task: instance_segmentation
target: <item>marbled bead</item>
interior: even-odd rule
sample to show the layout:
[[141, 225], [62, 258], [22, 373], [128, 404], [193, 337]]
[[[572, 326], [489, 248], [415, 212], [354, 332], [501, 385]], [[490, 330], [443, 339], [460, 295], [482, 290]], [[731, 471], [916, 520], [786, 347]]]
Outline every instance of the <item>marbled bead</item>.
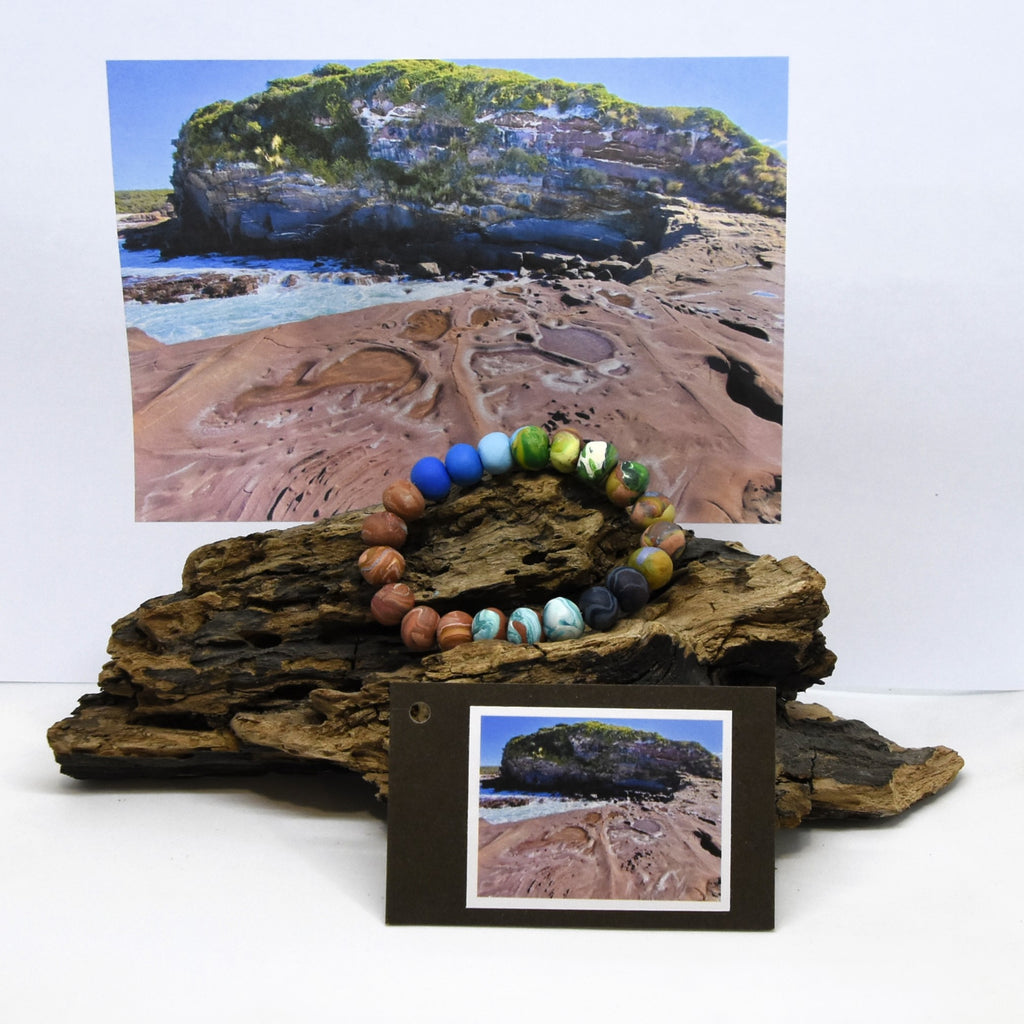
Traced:
[[654, 492], [647, 492], [638, 499], [631, 510], [630, 517], [632, 522], [637, 525], [646, 528], [658, 521], [673, 521], [676, 513], [674, 504], [664, 495]]
[[516, 644], [530, 644], [539, 642], [543, 636], [543, 631], [540, 619], [536, 612], [526, 607], [521, 607], [514, 610], [509, 618], [506, 636], [509, 641]]
[[517, 465], [524, 469], [531, 470], [542, 470], [548, 465], [550, 444], [547, 432], [541, 426], [529, 425], [520, 428], [512, 435], [511, 444], [512, 457]]
[[436, 631], [438, 646], [445, 651], [472, 641], [472, 618], [468, 613], [460, 611], [451, 611], [440, 617]]
[[588, 626], [595, 630], [604, 631], [611, 629], [619, 619], [621, 614], [620, 608], [617, 600], [610, 590], [603, 586], [594, 586], [586, 589], [580, 596], [579, 604], [584, 620]]
[[438, 502], [443, 501], [450, 492], [452, 482], [441, 460], [433, 456], [428, 456], [420, 459], [415, 463], [410, 473], [411, 482], [420, 490], [426, 500]]
[[558, 472], [567, 474], [575, 471], [581, 448], [583, 443], [581, 436], [575, 429], [564, 427], [555, 431], [551, 438], [549, 457], [550, 464]]
[[426, 606], [419, 605], [413, 608], [402, 619], [400, 630], [403, 643], [412, 650], [422, 652], [431, 650], [435, 645], [437, 628], [440, 618], [437, 612]]
[[459, 443], [450, 448], [444, 460], [444, 466], [452, 482], [461, 487], [469, 487], [479, 483], [482, 478], [484, 469], [481, 459], [476, 447], [463, 443]]
[[404, 479], [395, 481], [386, 487], [383, 493], [383, 504], [387, 510], [399, 516], [407, 522], [413, 521], [421, 517], [425, 510], [425, 499], [417, 487], [409, 480]]
[[387, 583], [375, 593], [371, 600], [370, 611], [373, 618], [382, 625], [393, 626], [399, 624], [403, 618], [413, 607], [415, 603], [415, 598], [411, 589], [407, 584], [399, 582]]
[[476, 613], [473, 618], [471, 628], [473, 640], [478, 641], [498, 639], [503, 640], [507, 639], [508, 616], [498, 608], [486, 608]]
[[641, 545], [658, 547], [667, 552], [672, 559], [674, 565], [677, 569], [682, 563], [687, 541], [687, 535], [685, 529], [675, 522], [659, 521], [646, 528], [641, 536]]
[[615, 446], [610, 443], [602, 441], [589, 441], [582, 447], [576, 467], [576, 473], [579, 478], [589, 485], [595, 487], [603, 487], [607, 478], [615, 466], [618, 458]]
[[609, 475], [606, 482], [606, 493], [609, 500], [618, 507], [624, 508], [634, 503], [637, 499], [647, 488], [649, 481], [649, 472], [646, 466], [640, 463], [626, 460], [618, 463]]
[[404, 544], [408, 534], [408, 529], [405, 519], [390, 511], [374, 512], [367, 516], [363, 523], [361, 534], [362, 541], [368, 545], [385, 545], [399, 550]]
[[358, 568], [366, 581], [374, 585], [382, 585], [386, 583], [399, 581], [404, 573], [405, 569], [405, 561], [402, 555], [392, 547], [384, 545], [376, 545], [365, 549], [358, 558]]
[[482, 437], [477, 447], [484, 470], [491, 475], [500, 475], [510, 471], [514, 465], [508, 436], [501, 432], [492, 432]]
[[610, 571], [605, 581], [605, 585], [615, 596], [622, 611], [628, 615], [638, 611], [647, 604], [650, 598], [650, 586], [646, 577], [637, 569], [626, 566], [618, 566]]
[[645, 546], [634, 551], [627, 560], [627, 565], [643, 574], [652, 590], [656, 590], [666, 585], [671, 579], [674, 568], [671, 557], [668, 553], [659, 548]]
[[558, 641], [578, 638], [584, 633], [585, 625], [581, 610], [575, 603], [565, 597], [557, 597], [550, 600], [545, 604], [542, 614], [542, 624], [545, 636], [549, 639]]

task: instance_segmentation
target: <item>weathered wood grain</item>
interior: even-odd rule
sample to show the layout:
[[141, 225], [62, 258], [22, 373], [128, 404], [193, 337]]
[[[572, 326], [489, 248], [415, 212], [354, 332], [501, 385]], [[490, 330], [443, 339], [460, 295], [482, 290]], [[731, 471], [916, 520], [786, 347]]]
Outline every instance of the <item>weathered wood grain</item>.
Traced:
[[[181, 591], [149, 601], [114, 624], [98, 693], [85, 695], [74, 714], [53, 726], [48, 737], [62, 771], [75, 777], [164, 776], [345, 769], [357, 772], [387, 795], [388, 700], [392, 681], [656, 684], [773, 686], [779, 695], [779, 822], [786, 826], [817, 817], [891, 815], [953, 778], [961, 762], [943, 747], [907, 752], [867, 731], [840, 734], [789, 702], [831, 673], [835, 661], [820, 630], [827, 612], [822, 575], [798, 558], [759, 557], [718, 541], [690, 539], [686, 564], [645, 609], [607, 633], [588, 632], [578, 640], [519, 646], [494, 641], [422, 656], [405, 651], [395, 630], [378, 626], [367, 614], [371, 591], [355, 569], [363, 511], [312, 524], [254, 534], [200, 547], [185, 560]], [[521, 475], [476, 489], [436, 507], [410, 528], [406, 578], [423, 601], [440, 610], [539, 605], [554, 593], [575, 593], [599, 579], [637, 544], [637, 532], [622, 513], [574, 482], [543, 474]], [[867, 756], [872, 767], [853, 769]]]

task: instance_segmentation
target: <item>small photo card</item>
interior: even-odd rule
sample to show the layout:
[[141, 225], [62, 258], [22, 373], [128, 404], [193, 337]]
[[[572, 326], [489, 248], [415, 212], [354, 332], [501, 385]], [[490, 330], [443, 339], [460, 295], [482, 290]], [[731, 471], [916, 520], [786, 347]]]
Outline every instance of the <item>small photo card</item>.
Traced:
[[774, 924], [774, 689], [763, 687], [715, 687], [402, 683], [392, 686], [386, 916], [388, 923], [769, 930]]

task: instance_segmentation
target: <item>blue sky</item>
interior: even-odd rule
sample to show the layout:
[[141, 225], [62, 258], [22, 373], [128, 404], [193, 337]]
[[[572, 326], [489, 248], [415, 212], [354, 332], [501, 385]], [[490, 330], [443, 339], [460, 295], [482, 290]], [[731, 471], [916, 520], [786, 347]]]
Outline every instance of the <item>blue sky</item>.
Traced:
[[502, 750], [510, 738], [531, 733], [541, 728], [561, 723], [568, 724], [596, 720], [613, 725], [621, 725], [640, 730], [658, 733], [666, 739], [679, 740], [693, 740], [700, 743], [709, 751], [720, 756], [723, 748], [722, 721], [685, 718], [618, 718], [592, 714], [579, 717], [552, 716], [541, 714], [525, 716], [509, 715], [489, 715], [483, 711], [480, 721], [480, 765], [496, 765], [500, 763]]
[[[263, 90], [270, 79], [298, 75], [330, 61], [356, 67], [369, 62], [328, 58], [310, 61], [110, 61], [107, 67], [115, 189], [169, 188], [174, 138], [193, 110], [220, 99], [239, 100]], [[788, 60], [781, 57], [707, 58], [454, 60], [458, 63], [510, 68], [540, 77], [601, 84], [624, 99], [646, 105], [710, 106], [722, 111], [744, 130], [785, 153], [787, 126]]]

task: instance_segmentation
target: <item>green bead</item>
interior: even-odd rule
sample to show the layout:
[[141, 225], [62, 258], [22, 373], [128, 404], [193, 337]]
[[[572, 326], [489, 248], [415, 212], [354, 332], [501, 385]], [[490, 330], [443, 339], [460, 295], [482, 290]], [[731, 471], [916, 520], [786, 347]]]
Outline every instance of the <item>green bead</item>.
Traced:
[[602, 441], [590, 441], [583, 446], [577, 464], [576, 472], [578, 477], [591, 486], [602, 487], [609, 474], [614, 468], [618, 460], [618, 454], [614, 444]]
[[512, 456], [517, 465], [524, 469], [533, 470], [542, 470], [548, 465], [550, 444], [547, 433], [542, 427], [531, 425], [523, 427], [516, 431], [512, 438], [511, 445]]

